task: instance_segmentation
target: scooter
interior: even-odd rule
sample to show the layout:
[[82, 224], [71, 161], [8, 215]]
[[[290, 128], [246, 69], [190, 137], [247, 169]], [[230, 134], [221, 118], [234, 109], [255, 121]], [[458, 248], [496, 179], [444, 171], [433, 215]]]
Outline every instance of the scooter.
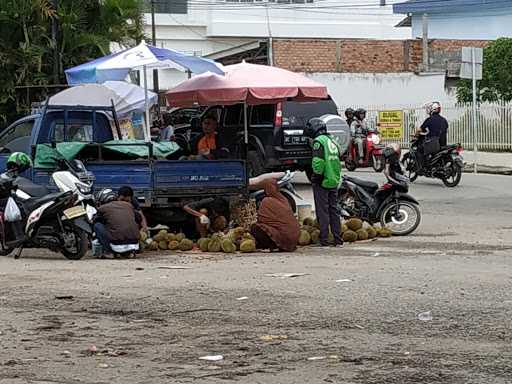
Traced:
[[345, 165], [348, 171], [353, 171], [359, 168], [372, 167], [377, 172], [381, 172], [384, 168], [384, 162], [382, 158], [382, 152], [385, 146], [380, 144], [381, 140], [380, 136], [378, 132], [367, 131], [363, 133], [364, 157], [362, 161], [358, 162], [358, 149], [353, 140], [351, 140], [347, 154], [344, 159]]
[[394, 236], [403, 236], [414, 232], [419, 225], [421, 220], [421, 214], [418, 201], [408, 194], [408, 186], [410, 182], [404, 175], [396, 174], [392, 176], [386, 175], [388, 182], [380, 186], [376, 183], [344, 175], [338, 197], [341, 210], [341, 215], [345, 218], [358, 217], [372, 224], [376, 223], [380, 223], [382, 227], [389, 228]]
[[464, 148], [459, 144], [449, 145], [440, 149], [438, 145], [436, 149], [432, 155], [420, 154], [420, 147], [424, 141], [428, 131], [415, 136], [411, 142], [410, 151], [403, 156], [402, 163], [412, 183], [420, 176], [432, 178], [437, 178], [443, 181], [444, 185], [448, 187], [455, 187], [460, 183], [464, 166], [464, 162], [462, 154]]
[[[92, 183], [85, 183], [75, 176], [76, 170], [54, 172], [52, 179], [61, 192], [50, 193], [47, 188], [36, 184], [12, 172], [6, 172], [0, 175], [0, 199], [7, 199], [12, 198], [11, 204], [16, 204], [21, 215], [20, 220], [9, 222], [5, 214], [6, 204], [2, 204], [3, 209], [0, 213], [0, 255], [9, 255], [15, 248], [19, 248], [14, 258], [20, 258], [23, 248], [47, 248], [55, 252], [61, 252], [66, 258], [74, 260], [82, 258], [87, 251], [89, 241], [88, 237], [92, 235], [92, 227], [90, 219], [94, 213], [93, 208], [85, 202], [92, 198]], [[72, 167], [71, 163], [66, 166]]]

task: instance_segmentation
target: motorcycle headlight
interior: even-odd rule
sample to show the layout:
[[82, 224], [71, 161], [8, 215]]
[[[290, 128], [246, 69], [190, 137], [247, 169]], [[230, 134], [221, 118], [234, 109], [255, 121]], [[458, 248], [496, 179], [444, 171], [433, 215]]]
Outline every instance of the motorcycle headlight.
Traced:
[[83, 184], [79, 184], [77, 183], [75, 184], [79, 192], [83, 194], [90, 194], [91, 192], [91, 188], [87, 185]]
[[372, 135], [367, 139], [370, 141], [375, 145], [376, 145], [380, 144], [381, 140], [379, 135], [374, 134]]

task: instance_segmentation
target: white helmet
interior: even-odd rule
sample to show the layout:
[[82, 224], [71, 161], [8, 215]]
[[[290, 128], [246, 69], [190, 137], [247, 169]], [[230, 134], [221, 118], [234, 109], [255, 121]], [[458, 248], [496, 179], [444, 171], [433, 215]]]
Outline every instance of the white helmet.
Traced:
[[432, 115], [434, 113], [440, 113], [441, 109], [441, 104], [438, 102], [432, 102], [427, 105], [427, 111], [428, 115]]

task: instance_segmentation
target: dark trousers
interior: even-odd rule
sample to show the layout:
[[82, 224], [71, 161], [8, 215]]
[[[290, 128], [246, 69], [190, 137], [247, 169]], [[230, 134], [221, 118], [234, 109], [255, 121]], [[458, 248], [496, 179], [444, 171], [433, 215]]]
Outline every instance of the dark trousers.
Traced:
[[110, 244], [110, 236], [103, 223], [95, 223], [94, 225], [94, 229], [96, 236], [102, 247], [104, 253], [112, 253], [111, 247]]
[[271, 250], [278, 249], [277, 245], [275, 243], [265, 231], [258, 226], [258, 224], [253, 224], [250, 229], [250, 232], [256, 240], [257, 248], [260, 249], [269, 249]]
[[338, 192], [337, 189], [326, 189], [315, 183], [312, 185], [313, 189], [316, 215], [320, 226], [320, 241], [321, 245], [329, 245], [329, 228], [334, 236], [335, 244], [343, 244], [341, 233], [341, 222], [337, 199]]

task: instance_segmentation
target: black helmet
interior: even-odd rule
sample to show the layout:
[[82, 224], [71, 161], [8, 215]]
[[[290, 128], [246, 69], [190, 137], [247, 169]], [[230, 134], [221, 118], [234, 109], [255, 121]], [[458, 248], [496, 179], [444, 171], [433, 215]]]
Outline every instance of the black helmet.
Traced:
[[306, 136], [313, 139], [322, 134], [327, 132], [327, 127], [325, 123], [322, 119], [318, 118], [311, 118], [306, 125], [306, 126], [303, 132], [304, 136]]
[[349, 115], [349, 114], [354, 115], [355, 112], [354, 109], [350, 108], [347, 108], [344, 113], [345, 113], [345, 115], [348, 119]]
[[401, 155], [401, 148], [399, 144], [397, 143], [392, 143], [388, 145], [387, 145], [385, 149], [383, 151], [383, 157], [388, 161], [392, 161], [399, 160]]
[[96, 194], [96, 201], [101, 205], [106, 204], [113, 201], [117, 198], [117, 196], [113, 190], [109, 189], [103, 189]]
[[[359, 108], [355, 111], [354, 115], [360, 119], [363, 119], [366, 115], [367, 111], [363, 108]], [[361, 116], [364, 115], [364, 117]]]

